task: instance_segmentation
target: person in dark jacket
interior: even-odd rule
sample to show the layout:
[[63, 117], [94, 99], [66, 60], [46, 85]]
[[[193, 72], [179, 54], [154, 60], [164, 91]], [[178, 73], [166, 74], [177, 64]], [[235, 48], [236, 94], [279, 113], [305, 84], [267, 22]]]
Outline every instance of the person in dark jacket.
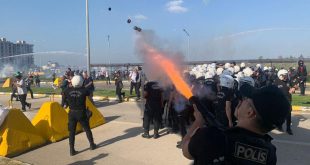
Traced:
[[299, 60], [298, 62], [297, 75], [299, 80], [300, 94], [300, 95], [304, 96], [305, 94], [306, 83], [307, 77], [307, 70], [303, 60]]
[[[276, 85], [282, 92], [286, 97], [290, 104], [291, 106], [292, 96], [291, 94], [294, 93], [295, 89], [293, 85], [290, 82], [288, 78], [288, 71], [284, 69], [282, 69], [277, 72], [278, 78], [275, 80], [274, 85]], [[292, 108], [290, 105], [290, 110], [286, 118], [286, 130], [289, 135], [293, 135], [293, 133], [291, 129], [291, 112]], [[283, 131], [282, 126], [281, 126], [277, 128], [281, 131]]]
[[122, 92], [123, 84], [120, 71], [118, 71], [115, 76], [115, 80], [116, 94], [118, 96], [118, 100], [120, 104], [123, 100], [125, 96], [125, 92]]
[[201, 112], [206, 111], [206, 109], [199, 109], [193, 104], [195, 111], [195, 120], [184, 139], [184, 142], [182, 148], [183, 154], [186, 158], [194, 160], [194, 165], [204, 165], [208, 164], [225, 165], [229, 164], [234, 165], [259, 165], [263, 164], [268, 165], [275, 165], [277, 162], [276, 147], [271, 142], [272, 138], [268, 134], [271, 130], [278, 126], [282, 125], [290, 109], [290, 104], [280, 89], [272, 85], [257, 89], [249, 85], [244, 85], [240, 88], [248, 88], [240, 91], [245, 91], [247, 92], [241, 95], [243, 96], [234, 114], [238, 120], [237, 126], [226, 130], [216, 124], [208, 127], [204, 126], [206, 122]]
[[77, 123], [79, 122], [83, 128], [86, 133], [88, 140], [90, 144], [90, 149], [93, 150], [96, 148], [96, 144], [94, 142], [92, 133], [89, 124], [89, 118], [88, 118], [86, 113], [87, 109], [86, 104], [86, 99], [89, 95], [89, 91], [82, 86], [83, 84], [83, 78], [80, 76], [74, 76], [72, 79], [72, 87], [67, 88], [64, 92], [64, 98], [67, 102], [70, 109], [68, 115], [69, 124], [68, 122], [69, 137], [70, 155], [72, 156], [76, 154], [78, 154], [77, 153], [74, 147], [75, 141], [75, 136]]

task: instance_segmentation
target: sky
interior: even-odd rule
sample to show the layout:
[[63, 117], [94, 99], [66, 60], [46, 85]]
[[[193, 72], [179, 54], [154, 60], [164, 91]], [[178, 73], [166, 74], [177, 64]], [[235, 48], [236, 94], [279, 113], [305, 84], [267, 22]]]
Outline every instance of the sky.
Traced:
[[[310, 1], [305, 0], [176, 0], [89, 0], [90, 35], [91, 53], [91, 63], [124, 63], [141, 62], [135, 48], [136, 31], [132, 30], [134, 26], [138, 26], [145, 30], [152, 30], [160, 39], [161, 45], [171, 45], [177, 51], [182, 52], [186, 60], [194, 61], [209, 60], [250, 59], [256, 59], [261, 56], [265, 58], [273, 58], [294, 56], [298, 57], [301, 53], [305, 57], [310, 57], [310, 5]], [[34, 45], [34, 52], [61, 51], [74, 52], [74, 54], [44, 54], [35, 56], [36, 63], [44, 62], [50, 60], [62, 63], [86, 63], [86, 41], [85, 8], [85, 0], [0, 0], [0, 37], [4, 37], [9, 41], [23, 40]], [[110, 50], [108, 44], [108, 35], [110, 40]], [[131, 23], [126, 22], [130, 17]], [[183, 29], [188, 32], [189, 36], [185, 33]]]

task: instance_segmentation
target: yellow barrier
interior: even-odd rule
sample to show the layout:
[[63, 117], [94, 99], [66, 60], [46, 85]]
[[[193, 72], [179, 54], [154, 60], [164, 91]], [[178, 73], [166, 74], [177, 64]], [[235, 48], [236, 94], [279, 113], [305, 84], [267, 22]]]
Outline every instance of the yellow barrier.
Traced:
[[56, 78], [54, 82], [52, 83], [56, 86], [59, 87], [61, 84], [62, 83], [61, 78]]
[[14, 156], [29, 150], [42, 145], [46, 143], [46, 141], [39, 133], [24, 114], [19, 110], [17, 109], [11, 109], [6, 118], [3, 124], [1, 125], [0, 130], [0, 155], [3, 156]]
[[60, 105], [58, 102], [47, 102], [42, 105], [40, 109], [34, 118], [33, 117], [32, 123], [42, 136], [47, 140], [51, 142], [55, 142], [63, 139], [67, 137], [68, 137], [68, 126], [67, 128], [68, 122], [68, 116], [66, 112]]
[[11, 82], [12, 84], [11, 78], [7, 78], [3, 85], [1, 86], [4, 88], [12, 87], [11, 86]]

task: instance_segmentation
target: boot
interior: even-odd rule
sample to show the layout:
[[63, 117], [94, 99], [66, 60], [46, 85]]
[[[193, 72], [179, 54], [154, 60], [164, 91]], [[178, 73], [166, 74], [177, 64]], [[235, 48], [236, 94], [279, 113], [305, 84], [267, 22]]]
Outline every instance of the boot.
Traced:
[[288, 128], [286, 131], [289, 135], [293, 135], [293, 133], [291, 129], [292, 128]]
[[90, 149], [93, 150], [94, 150], [98, 147], [97, 146], [95, 143], [91, 143], [90, 145]]
[[77, 154], [77, 151], [73, 148], [75, 147], [70, 147], [70, 156], [73, 156]]
[[148, 131], [145, 131], [142, 135], [143, 138], [147, 138], [148, 139], [152, 137], [150, 136]]
[[160, 137], [159, 133], [157, 132], [159, 131], [154, 131], [154, 135], [153, 138], [156, 139]]

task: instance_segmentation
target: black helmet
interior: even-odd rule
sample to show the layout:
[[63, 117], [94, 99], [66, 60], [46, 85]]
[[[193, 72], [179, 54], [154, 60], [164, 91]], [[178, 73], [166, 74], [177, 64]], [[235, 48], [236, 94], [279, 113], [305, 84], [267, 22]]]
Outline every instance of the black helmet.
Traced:
[[299, 60], [298, 63], [299, 66], [303, 66], [304, 62], [303, 60]]

